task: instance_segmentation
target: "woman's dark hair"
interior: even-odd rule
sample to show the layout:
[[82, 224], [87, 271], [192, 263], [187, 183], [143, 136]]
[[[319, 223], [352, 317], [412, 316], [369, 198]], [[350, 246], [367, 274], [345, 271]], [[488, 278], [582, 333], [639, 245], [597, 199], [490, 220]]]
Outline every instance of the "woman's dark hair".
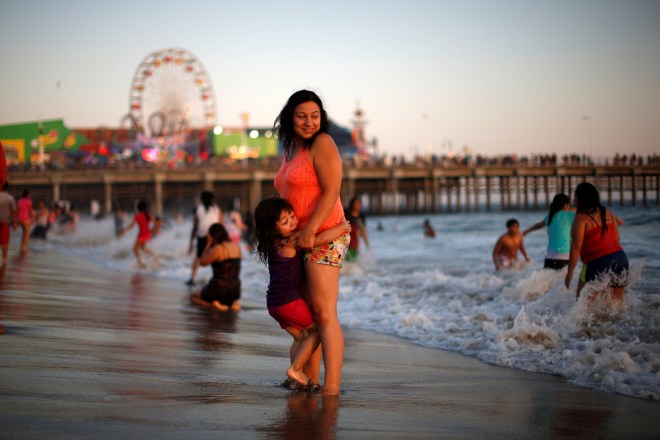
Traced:
[[214, 243], [217, 244], [226, 242], [230, 240], [228, 233], [226, 229], [221, 223], [215, 223], [209, 227], [209, 234], [213, 240]]
[[321, 100], [317, 94], [308, 90], [300, 90], [291, 95], [274, 122], [273, 129], [282, 145], [288, 160], [295, 147], [295, 136], [293, 118], [294, 112], [297, 106], [310, 101], [316, 103], [320, 110], [320, 117], [321, 121], [319, 131], [312, 136], [309, 140], [305, 140], [302, 148], [310, 148], [318, 133], [328, 133], [329, 127], [329, 120]]
[[602, 224], [601, 235], [602, 237], [607, 231], [607, 221], [606, 210], [600, 203], [600, 199], [599, 194], [595, 186], [587, 182], [583, 182], [578, 185], [575, 190], [576, 208], [577, 213], [583, 213], [590, 214], [598, 212], [599, 210]]
[[570, 204], [570, 200], [569, 196], [563, 193], [560, 193], [555, 195], [549, 208], [548, 221], [547, 225], [550, 225], [554, 216], [557, 212], [561, 211], [566, 204]]
[[263, 200], [256, 206], [254, 217], [255, 227], [253, 240], [257, 256], [264, 264], [268, 264], [268, 257], [273, 247], [275, 242], [280, 236], [276, 230], [276, 224], [284, 210], [293, 212], [293, 208], [287, 200], [277, 197], [271, 197]]
[[148, 211], [148, 205], [146, 201], [144, 200], [140, 200], [137, 205], [137, 209], [139, 213], [140, 212], [144, 213], [147, 219], [147, 220], [151, 221], [151, 217]]
[[209, 209], [213, 203], [214, 199], [214, 195], [212, 192], [208, 191], [204, 191], [203, 193], [202, 191], [200, 198], [204, 207], [207, 213]]
[[23, 198], [26, 198], [30, 193], [30, 191], [26, 189], [27, 190], [23, 190], [22, 195]]

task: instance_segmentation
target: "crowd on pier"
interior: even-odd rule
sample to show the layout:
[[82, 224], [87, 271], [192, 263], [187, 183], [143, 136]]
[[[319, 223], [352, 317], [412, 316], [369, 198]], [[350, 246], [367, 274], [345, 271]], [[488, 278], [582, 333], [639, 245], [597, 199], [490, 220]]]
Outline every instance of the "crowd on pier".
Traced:
[[[583, 166], [660, 166], [660, 155], [654, 153], [646, 156], [635, 154], [616, 154], [612, 157], [604, 157], [594, 158], [585, 154], [567, 154], [559, 156], [553, 153], [525, 155], [509, 154], [487, 156], [478, 154], [417, 155], [411, 158], [403, 155], [363, 155], [357, 154], [343, 157], [343, 168], [412, 167], [425, 167], [429, 166], [448, 168], [458, 167], [521, 166], [547, 167], [564, 166], [578, 167]], [[143, 159], [140, 155], [121, 156], [99, 159], [93, 156], [81, 157], [73, 157], [61, 156], [42, 163], [37, 162], [9, 165], [9, 171], [16, 171], [106, 169], [113, 170], [166, 169], [199, 168], [211, 167], [231, 170], [257, 168], [278, 170], [281, 161], [280, 157], [251, 158], [242, 160], [214, 156], [204, 159], [198, 156], [190, 155], [183, 161], [150, 162]]]

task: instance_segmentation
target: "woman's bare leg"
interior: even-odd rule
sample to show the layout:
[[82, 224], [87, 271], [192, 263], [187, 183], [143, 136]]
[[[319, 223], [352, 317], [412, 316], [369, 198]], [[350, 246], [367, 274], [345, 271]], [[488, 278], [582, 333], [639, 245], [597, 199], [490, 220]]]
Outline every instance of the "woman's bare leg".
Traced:
[[319, 331], [322, 344], [323, 357], [325, 369], [325, 375], [322, 395], [338, 395], [340, 390], [344, 350], [344, 342], [343, 333], [337, 315], [337, 306], [340, 268], [328, 265], [313, 263], [305, 263], [305, 269], [310, 295], [310, 305], [314, 314]]

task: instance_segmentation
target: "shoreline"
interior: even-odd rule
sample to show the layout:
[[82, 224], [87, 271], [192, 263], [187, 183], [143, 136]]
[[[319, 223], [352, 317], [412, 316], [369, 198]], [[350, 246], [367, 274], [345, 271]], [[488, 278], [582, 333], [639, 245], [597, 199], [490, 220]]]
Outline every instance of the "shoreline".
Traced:
[[335, 438], [490, 438], [499, 437], [520, 438], [655, 438], [660, 430], [660, 404], [571, 385], [557, 377], [494, 366], [456, 352], [427, 348], [394, 337], [362, 330], [344, 329], [346, 344], [342, 394], [337, 398], [288, 391], [275, 386], [284, 380], [290, 339], [267, 314], [265, 305], [247, 301], [238, 314], [205, 311], [188, 304], [188, 289], [169, 280], [142, 273], [129, 274], [106, 271], [89, 262], [50, 251], [32, 251], [24, 258], [14, 258], [16, 249], [12, 245], [9, 265], [0, 276], [0, 321], [6, 328], [0, 339], [3, 361], [0, 367], [0, 398], [3, 408], [0, 430], [15, 437], [96, 438], [178, 437], [216, 438], [220, 432], [232, 437]]

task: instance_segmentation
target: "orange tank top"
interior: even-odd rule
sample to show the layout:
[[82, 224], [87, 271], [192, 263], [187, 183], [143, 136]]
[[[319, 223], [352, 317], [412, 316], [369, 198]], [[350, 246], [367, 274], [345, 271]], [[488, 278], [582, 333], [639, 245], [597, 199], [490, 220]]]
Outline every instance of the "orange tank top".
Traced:
[[[309, 158], [309, 149], [299, 149], [295, 156], [288, 162], [284, 159], [274, 181], [274, 185], [280, 196], [288, 201], [293, 206], [294, 212], [299, 222], [299, 229], [304, 228], [317, 206], [322, 192], [315, 169]], [[335, 226], [341, 222], [344, 216], [343, 206], [338, 196], [335, 204], [328, 218], [322, 223], [317, 233]]]
[[602, 234], [602, 225], [594, 226], [585, 231], [582, 248], [581, 247], [580, 257], [583, 263], [588, 263], [596, 259], [619, 251], [623, 249], [617, 240], [615, 230], [615, 226], [611, 223], [607, 223], [607, 230], [603, 236]]

